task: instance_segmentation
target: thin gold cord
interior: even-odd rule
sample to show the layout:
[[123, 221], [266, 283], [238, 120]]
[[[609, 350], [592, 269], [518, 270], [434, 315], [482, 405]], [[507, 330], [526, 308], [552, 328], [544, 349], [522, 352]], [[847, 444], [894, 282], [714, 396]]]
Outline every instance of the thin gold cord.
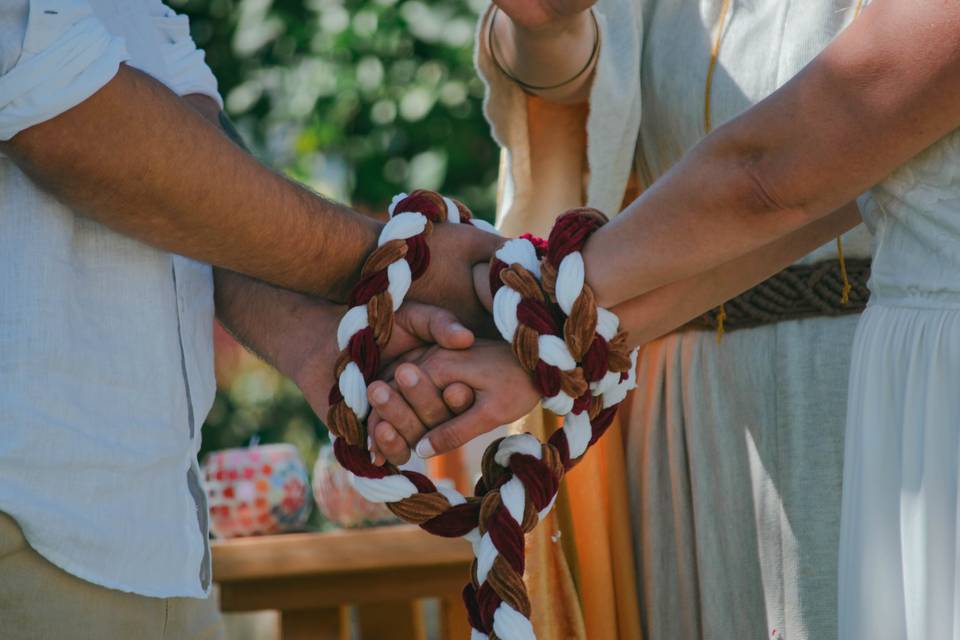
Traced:
[[[731, 4], [731, 0], [724, 0], [721, 6], [720, 13], [712, 46], [710, 59], [706, 75], [704, 96], [704, 126], [705, 134], [709, 134], [712, 128], [711, 105], [712, 88], [714, 72], [718, 59], [724, 26]], [[725, 305], [721, 304], [718, 308], [716, 331], [717, 340], [718, 344], [722, 342], [725, 331], [725, 322], [726, 316]]]
[[721, 7], [713, 43], [712, 45], [711, 54], [706, 76], [705, 87], [704, 112], [704, 126], [705, 134], [709, 134], [712, 129], [711, 114], [712, 85], [713, 77], [719, 54], [723, 31], [724, 24], [731, 5], [731, 0], [724, 0]]
[[[845, 305], [849, 303], [849, 295], [852, 289], [851, 285], [848, 278], [843, 249], [843, 243], [842, 236], [836, 237], [838, 260], [842, 279], [842, 283], [841, 303]], [[854, 11], [854, 19], [859, 16], [862, 9], [864, 0], [858, 0], [857, 4]]]
[[[709, 134], [712, 129], [712, 89], [714, 72], [717, 63], [725, 25], [730, 8], [732, 0], [723, 0], [718, 20], [705, 81], [704, 104], [704, 126], [705, 134]], [[852, 287], [848, 277], [843, 248], [842, 235], [836, 238], [838, 260], [842, 281], [841, 304], [849, 304], [849, 297]], [[725, 331], [725, 321], [726, 317], [725, 304], [718, 306], [716, 331], [718, 343], [722, 342]], [[865, 0], [858, 0], [854, 10], [854, 20], [861, 12]]]

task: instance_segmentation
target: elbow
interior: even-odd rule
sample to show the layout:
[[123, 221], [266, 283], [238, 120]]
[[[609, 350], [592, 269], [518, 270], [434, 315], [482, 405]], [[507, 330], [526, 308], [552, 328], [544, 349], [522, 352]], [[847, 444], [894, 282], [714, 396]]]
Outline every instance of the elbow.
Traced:
[[716, 132], [718, 140], [711, 141], [709, 136], [704, 142], [710, 161], [723, 168], [722, 173], [728, 183], [731, 208], [761, 226], [792, 230], [807, 225], [830, 211], [822, 205], [816, 180], [802, 178], [808, 171], [799, 170], [799, 163], [792, 157], [789, 145], [757, 143], [749, 140], [738, 140], [733, 136], [726, 136], [719, 128]]

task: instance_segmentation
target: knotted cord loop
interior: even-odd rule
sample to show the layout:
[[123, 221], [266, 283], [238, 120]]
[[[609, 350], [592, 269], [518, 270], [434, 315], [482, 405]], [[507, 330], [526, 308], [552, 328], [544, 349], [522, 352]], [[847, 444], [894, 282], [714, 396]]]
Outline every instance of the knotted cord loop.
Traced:
[[351, 473], [354, 486], [367, 499], [384, 503], [399, 517], [437, 535], [469, 538], [475, 551], [471, 580], [463, 592], [474, 639], [536, 640], [530, 619], [531, 605], [523, 580], [525, 535], [552, 509], [563, 477], [609, 427], [619, 404], [634, 385], [637, 350], [629, 351], [617, 316], [596, 304], [596, 298], [586, 281], [581, 249], [590, 235], [607, 221], [596, 209], [575, 209], [559, 217], [548, 242], [528, 235], [506, 242], [491, 261], [490, 276], [495, 324], [540, 392], [544, 407], [563, 417], [563, 425], [544, 444], [528, 433], [496, 440], [485, 452], [475, 497], [467, 498], [452, 490], [436, 486], [427, 476], [388, 465], [379, 468], [371, 462], [365, 422], [369, 412], [365, 389], [379, 370], [381, 353], [392, 333], [395, 317], [412, 283], [426, 271], [430, 263], [429, 237], [433, 223], [468, 223], [490, 231], [490, 225], [474, 220], [465, 205], [435, 193], [421, 190], [394, 198], [376, 250], [368, 257], [337, 331], [340, 353], [335, 366], [336, 382], [331, 389], [328, 421], [338, 462]]
[[351, 473], [354, 486], [368, 500], [385, 503], [394, 514], [435, 534], [447, 537], [474, 536], [480, 505], [479, 501], [467, 499], [453, 489], [439, 488], [425, 475], [388, 465], [380, 467], [373, 464], [367, 446], [366, 418], [370, 412], [365, 390], [379, 370], [381, 349], [390, 341], [395, 317], [412, 283], [426, 272], [430, 262], [430, 251], [427, 242], [434, 223], [451, 222], [474, 222], [468, 208], [458, 202], [429, 191], [420, 190], [394, 198], [389, 210], [391, 218], [381, 232], [377, 248], [366, 260], [359, 281], [351, 291], [348, 310], [338, 326], [337, 339], [341, 352], [335, 364], [336, 382], [330, 390], [327, 424], [334, 441], [334, 452], [341, 465]]
[[523, 368], [529, 372], [542, 398], [543, 407], [563, 417], [563, 425], [543, 445], [530, 434], [514, 435], [491, 444], [484, 456], [483, 475], [477, 486], [477, 496], [483, 495], [471, 582], [464, 590], [464, 599], [470, 614], [474, 640], [489, 638], [528, 640], [535, 637], [530, 620], [530, 603], [522, 578], [524, 566], [524, 537], [553, 507], [564, 473], [574, 466], [610, 426], [618, 405], [635, 385], [636, 350], [626, 349], [626, 335], [619, 330], [619, 318], [596, 304], [596, 298], [586, 281], [582, 249], [588, 237], [608, 220], [601, 212], [591, 209], [576, 209], [559, 216], [547, 242], [528, 236], [506, 242], [490, 263], [491, 290], [494, 294], [494, 320], [502, 336], [511, 344]]

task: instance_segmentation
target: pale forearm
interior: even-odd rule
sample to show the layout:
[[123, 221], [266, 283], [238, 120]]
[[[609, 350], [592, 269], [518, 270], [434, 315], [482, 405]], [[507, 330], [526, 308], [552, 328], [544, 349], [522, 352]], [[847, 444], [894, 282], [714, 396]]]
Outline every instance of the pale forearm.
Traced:
[[706, 141], [690, 152], [661, 179], [589, 239], [584, 250], [588, 279], [603, 306], [609, 306], [708, 271], [769, 244], [814, 221], [804, 210], [781, 206], [764, 198], [741, 162], [740, 154], [713, 138]]
[[491, 53], [506, 72], [528, 85], [539, 87], [558, 87], [544, 90], [527, 89], [528, 91], [553, 102], [568, 103], [580, 102], [587, 99], [592, 78], [592, 68], [584, 68], [591, 62], [595, 47], [599, 47], [598, 34], [588, 10], [571, 16], [555, 19], [546, 24], [529, 27], [520, 25], [499, 9], [492, 14], [492, 21], [485, 25], [483, 35]]
[[115, 78], [92, 97], [56, 118], [19, 133], [2, 150], [43, 187], [76, 210], [124, 234], [161, 248], [300, 291], [341, 299], [358, 275], [362, 259], [375, 245], [379, 224], [317, 195], [271, 171], [226, 139], [217, 129], [156, 80], [124, 66]]
[[836, 212], [768, 245], [699, 275], [666, 285], [641, 296], [622, 303], [612, 309], [621, 319], [621, 327], [628, 332], [631, 346], [641, 345], [670, 332], [773, 275], [824, 243], [854, 227], [860, 222], [860, 215], [855, 203], [851, 203]]
[[896, 168], [960, 125], [960, 51], [954, 45], [960, 32], [960, 6], [925, 3], [902, 4], [893, 0], [875, 0], [848, 29], [796, 76], [763, 101], [711, 133], [623, 213], [588, 240], [585, 253], [588, 277], [602, 304], [611, 305], [715, 267], [768, 244], [822, 218], [888, 176]]

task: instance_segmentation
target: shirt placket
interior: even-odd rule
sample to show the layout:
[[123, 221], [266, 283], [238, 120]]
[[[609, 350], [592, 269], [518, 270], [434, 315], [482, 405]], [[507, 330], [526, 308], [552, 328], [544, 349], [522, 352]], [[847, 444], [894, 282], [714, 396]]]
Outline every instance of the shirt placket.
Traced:
[[[187, 407], [188, 436], [191, 442], [195, 440], [197, 432], [196, 417], [192, 394], [183, 334], [186, 314], [185, 303], [180, 291], [184, 278], [177, 256], [173, 256], [171, 262], [171, 272], [176, 304], [177, 333], [182, 376]], [[187, 487], [195, 506], [203, 552], [198, 575], [202, 587], [205, 591], [209, 587], [211, 578], [211, 564], [207, 538], [209, 529], [207, 506], [205, 494], [200, 479], [196, 459], [190, 459], [186, 477]]]

